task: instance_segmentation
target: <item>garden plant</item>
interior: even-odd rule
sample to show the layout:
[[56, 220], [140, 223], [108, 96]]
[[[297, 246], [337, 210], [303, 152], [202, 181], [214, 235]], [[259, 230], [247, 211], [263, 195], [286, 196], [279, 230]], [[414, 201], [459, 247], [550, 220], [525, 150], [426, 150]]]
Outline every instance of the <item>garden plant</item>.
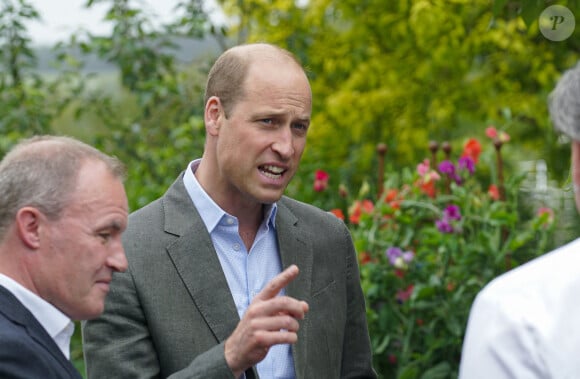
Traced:
[[[457, 374], [463, 337], [470, 307], [478, 291], [494, 277], [523, 263], [547, 250], [554, 230], [554, 213], [550, 208], [529, 206], [521, 197], [519, 187], [525, 175], [511, 175], [504, 183], [501, 147], [509, 141], [509, 135], [490, 126], [482, 143], [477, 138], [469, 138], [455, 155], [449, 143], [431, 143], [428, 157], [415, 167], [379, 172], [378, 196], [370, 196], [370, 185], [366, 185], [353, 197], [343, 185], [338, 192], [346, 202], [331, 211], [348, 223], [358, 252], [363, 288], [367, 302], [367, 313], [376, 369], [381, 377], [407, 379], [455, 378]], [[321, 170], [315, 173], [314, 191], [328, 191], [328, 174]], [[378, 147], [380, 168], [386, 149], [382, 145]]]

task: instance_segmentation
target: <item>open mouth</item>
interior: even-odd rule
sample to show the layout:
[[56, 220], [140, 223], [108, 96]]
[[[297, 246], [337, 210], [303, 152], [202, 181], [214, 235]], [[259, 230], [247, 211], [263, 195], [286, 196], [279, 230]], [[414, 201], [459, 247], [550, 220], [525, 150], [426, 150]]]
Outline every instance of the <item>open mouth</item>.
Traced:
[[280, 167], [272, 165], [264, 165], [259, 167], [260, 172], [267, 177], [273, 179], [280, 179], [286, 170]]

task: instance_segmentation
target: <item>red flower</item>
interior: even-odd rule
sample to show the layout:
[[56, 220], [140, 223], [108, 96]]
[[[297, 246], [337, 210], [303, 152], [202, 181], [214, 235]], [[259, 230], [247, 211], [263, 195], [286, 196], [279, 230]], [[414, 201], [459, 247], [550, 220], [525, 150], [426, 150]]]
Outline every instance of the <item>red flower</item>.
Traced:
[[396, 269], [395, 272], [395, 276], [396, 276], [402, 279], [405, 275], [405, 271], [400, 269]]
[[330, 213], [334, 214], [339, 219], [344, 221], [345, 219], [345, 218], [344, 214], [342, 210], [338, 208], [336, 208], [331, 210], [330, 209]]
[[315, 175], [314, 187], [314, 191], [319, 192], [321, 192], [325, 190], [328, 186], [329, 174], [326, 172], [322, 170], [316, 170]]
[[488, 192], [489, 196], [494, 200], [496, 201], [500, 199], [500, 195], [498, 187], [494, 184], [491, 184], [489, 187]]
[[477, 139], [471, 138], [469, 139], [468, 139], [464, 146], [464, 151], [463, 149], [462, 157], [469, 157], [474, 161], [472, 162], [477, 163], [482, 150], [481, 145]]
[[399, 301], [401, 303], [406, 301], [410, 298], [412, 294], [414, 289], [414, 285], [410, 284], [405, 290], [398, 290], [396, 296], [397, 301]]
[[353, 224], [357, 224], [360, 222], [360, 218], [363, 213], [368, 214], [372, 213], [374, 209], [373, 203], [369, 200], [364, 200], [360, 201], [356, 200], [349, 209], [349, 221]]
[[397, 364], [397, 356], [393, 354], [389, 354], [388, 359], [389, 363], [393, 365]]
[[358, 256], [360, 264], [363, 265], [368, 263], [372, 261], [371, 257], [369, 253], [365, 251], [361, 252], [360, 252]]

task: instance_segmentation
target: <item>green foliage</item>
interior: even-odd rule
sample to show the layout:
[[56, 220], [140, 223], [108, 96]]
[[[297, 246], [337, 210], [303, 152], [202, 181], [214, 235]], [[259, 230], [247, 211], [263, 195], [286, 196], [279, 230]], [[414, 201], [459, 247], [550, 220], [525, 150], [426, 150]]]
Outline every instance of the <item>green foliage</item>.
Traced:
[[[537, 19], [546, 1], [523, 2], [450, 0], [346, 1], [316, 0], [305, 2], [278, 0], [274, 11], [261, 1], [245, 2], [239, 28], [246, 30], [248, 41], [264, 40], [282, 45], [297, 53], [311, 72], [314, 100], [313, 121], [309, 139], [309, 148], [304, 160], [305, 166], [327, 160], [326, 168], [333, 176], [340, 175], [344, 182], [362, 183], [364, 176], [373, 166], [374, 145], [380, 141], [386, 143], [390, 151], [398, 151], [392, 158], [397, 164], [407, 164], [419, 160], [429, 140], [452, 140], [489, 124], [500, 125], [519, 141], [515, 159], [544, 157], [562, 180], [568, 169], [562, 165], [561, 150], [551, 129], [545, 99], [561, 71], [572, 66], [579, 57], [580, 27], [568, 40], [557, 43], [547, 40], [539, 33]], [[233, 12], [239, 11], [238, 2], [222, 1]], [[574, 9], [576, 0], [564, 2]]]
[[0, 105], [0, 132], [6, 145], [0, 148], [8, 147], [20, 137], [51, 132], [51, 121], [60, 114], [75, 96], [81, 91], [82, 87], [76, 80], [75, 72], [63, 72], [55, 80], [46, 80], [32, 70], [36, 64], [36, 60], [26, 28], [25, 23], [39, 20], [40, 16], [36, 10], [24, 0], [0, 0]]
[[[204, 140], [202, 90], [208, 64], [199, 61], [191, 67], [182, 67], [175, 61], [173, 37], [197, 38], [212, 32], [225, 49], [226, 44], [260, 40], [279, 44], [295, 52], [307, 67], [314, 95], [313, 124], [300, 172], [288, 188], [288, 194], [327, 209], [332, 204], [359, 221], [350, 225], [357, 247], [364, 255], [361, 270], [377, 367], [385, 377], [414, 378], [447, 378], [456, 372], [458, 355], [468, 307], [476, 291], [490, 278], [539, 254], [550, 240], [549, 216], [535, 217], [520, 200], [517, 190], [520, 180], [512, 163], [522, 159], [545, 157], [550, 168], [563, 179], [568, 169], [568, 145], [558, 145], [548, 119], [545, 100], [559, 74], [578, 60], [580, 48], [579, 27], [567, 41], [555, 43], [542, 38], [538, 30], [537, 15], [550, 1], [463, 0], [404, 0], [218, 1], [237, 24], [227, 28], [209, 25], [200, 0], [183, 0], [177, 5], [174, 21], [160, 26], [151, 22], [153, 16], [127, 0], [87, 0], [85, 5], [110, 4], [105, 21], [113, 24], [111, 35], [78, 34], [56, 47], [62, 71], [52, 79], [38, 75], [25, 23], [39, 20], [39, 14], [24, 0], [0, 0], [0, 153], [22, 137], [34, 134], [68, 132], [124, 160], [130, 172], [126, 185], [131, 208], [135, 210], [162, 194], [190, 159], [201, 156]], [[417, 172], [403, 168], [424, 158], [429, 140], [458, 140], [487, 124], [502, 125], [518, 143], [506, 151], [506, 201], [492, 201], [487, 194], [487, 185], [498, 182], [498, 168], [480, 163], [474, 176], [466, 176], [463, 185], [438, 183], [438, 196], [430, 198], [416, 188]], [[116, 64], [120, 75], [112, 93], [97, 85], [104, 78], [81, 74], [83, 63], [69, 55], [71, 47]], [[376, 142], [385, 142], [388, 150], [385, 189], [397, 189], [397, 204], [381, 200], [371, 204], [375, 210], [365, 213], [363, 200], [378, 192], [374, 170], [381, 165], [375, 151]], [[449, 202], [460, 206], [462, 218], [457, 225], [462, 232], [442, 234], [434, 225]], [[385, 249], [396, 246], [416, 253], [399, 276], [384, 254]], [[339, 196], [311, 187], [316, 172], [323, 165], [330, 175], [325, 186], [343, 188]], [[72, 359], [83, 372], [81, 343], [78, 329], [72, 344]], [[482, 152], [482, 163], [494, 161], [494, 151]], [[577, 11], [578, 0], [559, 2]], [[396, 302], [398, 292], [410, 298]], [[61, 125], [63, 118], [74, 115], [67, 125]], [[347, 189], [361, 188], [356, 194]]]
[[[456, 378], [465, 326], [472, 302], [478, 291], [494, 277], [545, 252], [551, 247], [555, 224], [553, 210], [532, 209], [523, 204], [519, 190], [523, 175], [512, 176], [503, 186], [496, 176], [486, 178], [478, 175], [479, 171], [492, 173], [483, 157], [496, 155], [496, 150], [490, 142], [486, 151], [464, 149], [461, 154], [448, 154], [437, 166], [432, 161], [424, 161], [417, 167], [385, 171], [384, 190], [377, 199], [366, 189], [349, 198], [351, 204], [346, 214], [359, 256], [363, 289], [367, 303], [367, 314], [376, 368], [382, 377], [403, 379]], [[471, 173], [468, 159], [476, 163]], [[501, 200], [502, 188], [505, 200]]]

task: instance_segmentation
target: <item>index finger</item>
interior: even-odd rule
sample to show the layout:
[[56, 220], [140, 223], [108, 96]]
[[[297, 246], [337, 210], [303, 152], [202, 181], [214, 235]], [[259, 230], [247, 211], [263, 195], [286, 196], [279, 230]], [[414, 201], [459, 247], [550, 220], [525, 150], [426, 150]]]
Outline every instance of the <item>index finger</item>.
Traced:
[[296, 265], [291, 265], [267, 283], [263, 290], [255, 296], [260, 300], [267, 300], [273, 298], [285, 287], [290, 283], [298, 276], [299, 270]]

